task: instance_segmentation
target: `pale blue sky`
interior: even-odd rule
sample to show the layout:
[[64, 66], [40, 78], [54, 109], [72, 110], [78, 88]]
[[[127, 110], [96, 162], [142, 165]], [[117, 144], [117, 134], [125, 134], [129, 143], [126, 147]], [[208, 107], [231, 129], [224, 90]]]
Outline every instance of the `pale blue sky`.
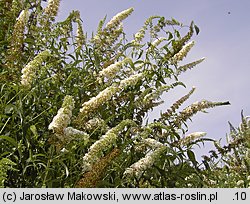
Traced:
[[[124, 21], [125, 32], [131, 35], [139, 30], [147, 17], [154, 15], [160, 15], [170, 19], [172, 17], [183, 23], [188, 25], [192, 20], [197, 24], [200, 29], [200, 34], [193, 38], [196, 42], [195, 46], [191, 51], [187, 58], [188, 62], [202, 57], [206, 57], [205, 61], [194, 69], [182, 75], [180, 79], [187, 85], [187, 89], [180, 88], [166, 95], [164, 104], [151, 114], [151, 117], [157, 117], [160, 110], [166, 110], [174, 101], [188, 92], [193, 86], [197, 86], [197, 90], [186, 104], [187, 105], [198, 100], [205, 99], [216, 101], [230, 101], [231, 106], [220, 107], [208, 110], [209, 114], [200, 113], [193, 118], [193, 122], [189, 123], [190, 132], [199, 131], [203, 131], [207, 132], [207, 136], [215, 139], [224, 138], [229, 129], [227, 121], [231, 121], [234, 125], [238, 125], [240, 121], [240, 113], [243, 108], [245, 115], [250, 115], [250, 54], [249, 50], [250, 46], [250, 0], [147, 0], [66, 0], [62, 0], [59, 15], [59, 19], [65, 19], [71, 10], [80, 10], [85, 32], [90, 36], [91, 32], [95, 30], [100, 20], [107, 14], [107, 22], [117, 13], [130, 7], [135, 9], [133, 14], [129, 18]], [[206, 149], [202, 150], [205, 154], [209, 146]]]

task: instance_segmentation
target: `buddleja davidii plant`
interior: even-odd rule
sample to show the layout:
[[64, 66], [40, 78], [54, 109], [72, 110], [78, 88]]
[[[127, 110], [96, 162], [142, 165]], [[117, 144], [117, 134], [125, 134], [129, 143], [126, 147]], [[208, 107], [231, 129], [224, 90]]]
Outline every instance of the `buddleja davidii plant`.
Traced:
[[[13, 77], [2, 80], [6, 83], [15, 83], [15, 89], [18, 93], [12, 97], [6, 99], [7, 103], [3, 110], [6, 115], [7, 119], [3, 128], [1, 128], [1, 134], [14, 135], [19, 144], [13, 143], [16, 147], [13, 150], [13, 154], [17, 154], [14, 159], [19, 159], [18, 164], [18, 168], [24, 177], [19, 178], [20, 174], [17, 175], [13, 173], [12, 178], [8, 180], [8, 185], [23, 186], [29, 186], [32, 180], [36, 180], [36, 185], [41, 187], [41, 179], [46, 178], [42, 173], [46, 165], [46, 158], [51, 156], [52, 152], [47, 149], [49, 145], [44, 143], [48, 134], [41, 126], [49, 126], [50, 115], [53, 111], [53, 106], [58, 107], [58, 98], [60, 102], [64, 95], [58, 90], [62, 90], [63, 77], [69, 77], [63, 73], [58, 73], [58, 69], [63, 67], [63, 60], [59, 61], [61, 55], [60, 46], [54, 46], [54, 49], [48, 50], [49, 46], [41, 41], [42, 37], [46, 31], [39, 28], [41, 24], [40, 19], [40, 13], [54, 17], [57, 13], [58, 1], [49, 1], [47, 7], [43, 10], [39, 10], [41, 1], [37, 2], [30, 1], [28, 4], [22, 4], [23, 10], [20, 11], [13, 27], [13, 35], [10, 40], [11, 45], [7, 50], [7, 74]], [[75, 133], [73, 129], [68, 128], [66, 134], [68, 135], [81, 134], [79, 132]], [[54, 34], [50, 35], [51, 42], [58, 33], [53, 27]], [[20, 63], [11, 59], [14, 55], [18, 55], [16, 61], [20, 59]], [[37, 177], [31, 177], [25, 180], [27, 173]], [[51, 25], [54, 18], [47, 18]], [[8, 89], [3, 97], [9, 97]], [[53, 100], [51, 95], [56, 95], [57, 100]], [[13, 185], [13, 180], [20, 181]], [[19, 53], [26, 53], [24, 57]], [[7, 152], [10, 145], [6, 145]], [[13, 139], [6, 136], [11, 142]], [[15, 64], [16, 70], [11, 66]], [[22, 48], [22, 52], [17, 51]], [[40, 136], [43, 131], [43, 137]], [[5, 85], [1, 86], [6, 88]], [[26, 182], [21, 181], [22, 179]]]
[[[60, 0], [50, 0], [43, 9], [41, 5], [41, 1], [32, 1], [29, 3], [22, 3], [21, 8], [24, 8], [20, 12], [13, 29], [13, 33], [11, 36], [11, 42], [8, 51], [7, 62], [6, 66], [13, 71], [12, 76], [18, 75], [15, 77], [18, 81], [20, 75], [17, 74], [20, 73], [20, 68], [42, 51], [49, 49], [52, 53], [55, 59], [56, 63], [53, 64], [54, 68], [54, 72], [60, 72], [60, 70], [65, 65], [62, 65], [62, 61], [69, 60], [69, 50], [73, 48], [73, 43], [78, 44], [78, 46], [83, 43], [84, 39], [84, 35], [79, 30], [82, 30], [79, 12], [73, 11], [65, 21], [57, 23], [54, 23], [56, 17], [58, 12]], [[72, 35], [73, 23], [77, 24], [79, 29], [75, 39], [75, 35]], [[21, 52], [19, 51], [24, 51], [26, 55], [21, 56]], [[16, 68], [14, 72], [14, 64]], [[19, 59], [20, 63], [16, 61]], [[74, 42], [71, 40], [74, 39]]]
[[25, 65], [29, 57], [34, 57], [34, 39], [33, 32], [37, 25], [37, 16], [41, 9], [41, 1], [34, 1], [36, 0], [28, 1], [19, 1], [15, 0], [11, 1], [6, 0], [1, 2], [3, 5], [3, 12], [0, 13], [4, 15], [1, 18], [1, 22], [3, 22], [3, 28], [7, 29], [2, 29], [1, 40], [1, 45], [2, 43], [4, 48], [3, 52], [4, 60], [3, 67], [5, 71], [2, 75], [6, 81], [14, 80], [18, 82], [20, 75], [17, 74], [20, 72], [20, 68]]
[[210, 156], [204, 156], [203, 162], [205, 165], [208, 173], [204, 175], [205, 179], [205, 185], [209, 187], [249, 187], [250, 181], [250, 162], [249, 157], [250, 139], [250, 126], [249, 117], [245, 117], [242, 111], [241, 116], [242, 123], [236, 129], [229, 121], [230, 128], [230, 132], [227, 136], [227, 144], [223, 146], [217, 141], [215, 143], [216, 150], [210, 150]]
[[[120, 53], [114, 52], [114, 57], [111, 61], [109, 56], [107, 58], [111, 64], [104, 63], [102, 58], [103, 54], [97, 60], [96, 56], [99, 53], [107, 53], [100, 49], [106, 49], [105, 46], [112, 46], [116, 41], [117, 37], [112, 35], [111, 30], [116, 29], [119, 24], [134, 10], [132, 9], [128, 9], [118, 14], [102, 29], [103, 21], [99, 27], [97, 34], [93, 37], [92, 41], [94, 46], [93, 63], [94, 68], [97, 73], [98, 81], [102, 82], [100, 85], [96, 84], [96, 86], [104, 85], [106, 87], [110, 86], [118, 80], [128, 77], [133, 73], [145, 72], [145, 76], [140, 85], [136, 86], [136, 89], [128, 89], [120, 94], [120, 96], [115, 100], [119, 109], [121, 103], [127, 103], [126, 108], [132, 107], [132, 109], [136, 109], [135, 105], [141, 102], [135, 98], [139, 97], [135, 95], [132, 97], [127, 91], [138, 93], [140, 95], [142, 86], [146, 88], [145, 93], [152, 94], [155, 98], [165, 91], [163, 90], [168, 90], [171, 85], [163, 87], [159, 87], [162, 83], [166, 84], [166, 79], [171, 77], [169, 73], [173, 73], [172, 69], [163, 61], [168, 61], [163, 57], [167, 54], [161, 51], [161, 56], [156, 59], [150, 58], [143, 59], [143, 49], [144, 45], [139, 46], [139, 44], [146, 32], [148, 25], [151, 29], [150, 34], [155, 37], [160, 30], [160, 25], [155, 25], [153, 30], [153, 19], [158, 18], [162, 21], [162, 18], [158, 17], [152, 17], [148, 19], [142, 29], [135, 35], [135, 39], [131, 42], [123, 46], [118, 43], [114, 44], [121, 47], [122, 53], [129, 52], [128, 57], [121, 58]], [[151, 47], [149, 47], [147, 52], [152, 54], [158, 52], [157, 45], [159, 45], [163, 38], [157, 39], [153, 42]], [[193, 35], [193, 24], [191, 24], [189, 33], [179, 40], [183, 45]], [[151, 108], [157, 105], [157, 103], [152, 106], [148, 104], [148, 107], [144, 106], [143, 110], [136, 116], [131, 116], [138, 118], [138, 120], [142, 121], [139, 114], [143, 115]], [[163, 27], [167, 25], [182, 25], [176, 21], [172, 20], [173, 21], [167, 21], [161, 22], [161, 26]], [[138, 59], [134, 62], [132, 60], [136, 54], [134, 53], [138, 53]], [[112, 38], [113, 42], [106, 42], [106, 40]], [[185, 68], [192, 68], [188, 64]], [[153, 83], [157, 83], [158, 90], [154, 87], [157, 85]], [[181, 53], [183, 58], [186, 53]], [[135, 99], [139, 102], [134, 104]], [[151, 93], [153, 90], [157, 94]], [[130, 103], [125, 102], [130, 99]], [[185, 69], [179, 69], [179, 70], [185, 71]], [[173, 86], [178, 85], [176, 82]], [[178, 50], [174, 47], [173, 50]], [[174, 43], [179, 45], [181, 43]], [[123, 114], [127, 112], [124, 110]], [[187, 53], [187, 49], [185, 49]], [[118, 60], [118, 62], [114, 61]]]
[[[174, 19], [170, 20], [165, 20], [165, 17], [153, 16], [146, 20], [146, 21], [142, 29], [140, 29], [135, 35], [133, 41], [128, 45], [132, 47], [131, 58], [137, 58], [135, 62], [135, 70], [142, 70], [146, 73], [145, 82], [142, 86], [145, 88], [143, 95], [148, 95], [148, 101], [153, 101], [160, 97], [162, 93], [167, 91], [176, 86], [181, 85], [185, 86], [183, 83], [178, 81], [178, 76], [183, 72], [194, 67], [203, 61], [205, 58], [183, 65], [179, 65], [179, 62], [181, 62], [193, 46], [194, 42], [192, 41], [188, 43], [194, 33], [195, 29], [198, 35], [198, 27], [192, 22], [187, 33], [182, 38], [177, 28], [171, 30], [173, 26], [180, 28], [186, 27]], [[151, 38], [148, 44], [142, 42], [149, 28]], [[148, 109], [143, 108], [144, 112], [140, 111], [143, 115], [150, 109], [159, 104], [156, 104], [147, 108]], [[167, 37], [158, 37], [163, 32]], [[166, 30], [169, 26], [171, 29]], [[177, 33], [175, 36], [172, 32]], [[153, 22], [157, 19], [156, 23]], [[140, 100], [136, 100], [140, 103]]]
[[[9, 41], [9, 45], [5, 46], [7, 47], [5, 58], [6, 56], [6, 63], [5, 67], [6, 73], [10, 72], [8, 75], [10, 80], [13, 78], [12, 75], [16, 76], [15, 75], [16, 72], [20, 71], [18, 66], [22, 66], [23, 64], [23, 56], [19, 53], [22, 53], [24, 40], [25, 32], [25, 28], [28, 21], [29, 15], [29, 13], [27, 9], [20, 12], [16, 19], [16, 21], [11, 32], [5, 34], [7, 35], [10, 33], [12, 34], [9, 36], [6, 36], [6, 40], [10, 40]], [[17, 11], [12, 11], [17, 9], [12, 9], [9, 13], [14, 13]], [[15, 5], [15, 2], [13, 2], [13, 5]]]
[[[185, 133], [186, 131], [183, 127], [192, 116], [198, 112], [208, 108], [212, 108], [216, 106], [227, 105], [230, 103], [226, 102], [212, 102], [204, 100], [199, 102], [194, 103], [184, 109], [178, 113], [180, 107], [190, 96], [194, 92], [195, 88], [193, 88], [189, 93], [178, 100], [164, 113], [161, 116], [156, 122], [152, 123], [147, 126], [146, 136], [144, 134], [144, 139], [149, 137], [155, 139], [155, 142], [159, 142], [164, 146], [155, 152], [151, 148], [150, 154], [145, 155], [125, 171], [125, 175], [129, 177], [128, 183], [133, 183], [138, 186], [141, 181], [144, 183], [139, 185], [145, 186], [147, 182], [149, 186], [158, 186], [162, 185], [172, 187], [184, 181], [184, 177], [178, 182], [170, 184], [165, 182], [169, 176], [174, 180], [178, 180], [176, 171], [176, 178], [172, 178], [173, 172], [168, 176], [170, 169], [179, 169], [178, 171], [184, 170], [183, 175], [189, 176], [188, 175], [198, 171], [198, 163], [192, 150], [193, 145], [210, 139], [200, 138], [206, 134], [202, 132], [193, 133], [183, 138], [179, 136], [181, 132]], [[152, 172], [157, 171], [155, 180], [162, 181], [159, 183], [153, 183], [146, 176], [149, 171], [152, 177]], [[155, 159], [158, 158], [164, 158], [159, 166], [154, 165], [161, 159]], [[177, 166], [183, 163], [185, 164], [183, 170]], [[201, 186], [202, 177], [200, 180], [199, 186]], [[188, 167], [189, 172], [185, 172]], [[131, 180], [131, 178], [135, 178], [137, 180]], [[158, 155], [155, 158], [154, 154]], [[146, 177], [142, 177], [143, 174]]]
[[8, 176], [7, 172], [10, 170], [14, 171], [15, 169], [14, 167], [16, 164], [7, 158], [2, 158], [0, 161], [0, 188], [4, 188], [5, 186], [5, 180], [7, 180]]
[[[0, 17], [0, 23], [2, 30], [1, 28], [0, 35], [0, 39], [1, 45], [0, 50], [1, 48], [2, 57], [6, 57], [5, 55], [7, 54], [6, 51], [10, 43], [10, 39], [11, 33], [13, 30], [14, 25], [16, 21], [16, 19], [22, 7], [22, 1], [4, 0], [0, 2], [0, 10], [1, 8]], [[1, 61], [1, 65], [2, 67], [2, 63]]]
[[[139, 141], [139, 145], [134, 143], [135, 147], [140, 153], [145, 151], [146, 153], [143, 157], [126, 169], [124, 173], [126, 184], [144, 187], [183, 187], [199, 187], [203, 186], [203, 178], [201, 172], [200, 174], [201, 169], [193, 151], [193, 146], [206, 141], [210, 141], [212, 140], [202, 137], [207, 134], [203, 132], [197, 132], [186, 135], [182, 138], [179, 136], [183, 129], [169, 125], [165, 125], [160, 122], [155, 122], [148, 125], [146, 130], [147, 131], [140, 135], [143, 137]], [[155, 149], [151, 144], [150, 149], [141, 148], [143, 142], [147, 141], [148, 139], [155, 143], [160, 147]], [[192, 175], [196, 176], [196, 180], [194, 184], [189, 180], [185, 179]], [[177, 102], [172, 108], [173, 112], [176, 107]], [[195, 114], [197, 110], [193, 109], [192, 114]], [[134, 154], [139, 153], [135, 151]], [[182, 101], [181, 98], [178, 102]], [[185, 110], [181, 112], [183, 114]], [[152, 181], [152, 175], [154, 178]], [[189, 117], [192, 117], [188, 114]]]
[[[157, 58], [157, 60], [150, 58], [153, 63], [149, 62], [149, 58], [133, 63], [132, 59], [126, 58], [105, 67], [99, 66], [103, 69], [97, 73], [97, 75], [102, 85], [103, 82], [109, 82], [103, 84], [104, 86], [99, 93], [88, 101], [84, 102], [79, 115], [80, 120], [76, 121], [78, 124], [83, 124], [85, 120], [90, 119], [97, 113], [98, 116], [104, 117], [107, 122], [111, 127], [118, 123], [127, 117], [132, 120], [145, 116], [142, 114], [141, 116], [135, 117], [136, 113], [133, 109], [139, 109], [133, 105], [135, 100], [137, 104], [142, 104], [148, 102], [149, 106], [147, 107], [151, 108], [159, 104], [153, 104], [155, 100], [159, 99], [162, 93], [182, 83], [179, 82], [168, 86], [162, 84], [166, 83], [165, 80], [157, 85], [153, 83], [160, 80], [154, 77], [159, 69], [159, 64], [154, 64], [155, 62], [159, 63], [163, 58]], [[178, 66], [178, 64], [188, 53], [194, 44], [194, 42], [192, 42], [185, 44], [191, 37], [193, 33], [193, 24], [191, 24], [189, 33], [182, 38], [181, 38], [172, 42], [173, 46], [172, 53], [168, 57], [164, 59], [166, 64], [175, 66], [177, 75], [195, 66], [205, 59], [202, 59], [186, 65]], [[196, 113], [201, 110], [219, 105], [225, 105], [229, 103], [215, 103], [207, 101], [200, 101], [188, 107], [175, 118], [174, 119], [171, 124], [165, 125], [167, 130], [171, 130], [171, 135], [173, 134], [178, 135], [178, 130], [181, 129], [183, 123], [184, 123]], [[131, 168], [139, 166], [139, 169], [134, 171], [144, 172], [147, 169], [151, 168], [156, 161], [156, 157], [153, 152], [152, 155], [143, 155], [146, 157], [138, 160], [138, 165], [135, 163]], [[117, 114], [124, 107], [133, 113], [128, 115], [125, 111], [121, 112], [123, 117], [122, 120], [116, 117], [114, 122], [110, 123], [108, 120], [104, 110], [108, 110], [113, 109], [112, 115]], [[171, 107], [172, 111], [167, 112], [170, 116], [174, 115], [180, 104], [184, 102], [192, 93], [190, 93]], [[125, 75], [120, 74], [120, 70], [125, 67], [128, 64], [132, 65], [130, 70], [137, 74], [129, 74], [132, 72], [127, 72], [127, 78], [120, 78], [121, 76], [126, 77], [126, 73]], [[130, 13], [130, 9], [122, 12], [116, 16], [114, 22], [118, 22], [118, 19], [126, 13]], [[132, 57], [134, 53], [138, 46], [134, 39], [127, 47], [134, 46]], [[195, 166], [196, 162], [193, 152], [189, 150], [188, 154]], [[147, 66], [148, 64], [155, 69], [151, 73], [147, 72]], [[165, 39], [161, 38], [160, 40], [153, 43], [153, 47], [157, 46]], [[155, 150], [157, 155], [164, 154], [164, 150]], [[117, 105], [117, 101], [120, 101], [122, 98], [123, 106]], [[93, 145], [102, 144], [101, 140], [97, 140]], [[140, 177], [141, 173], [130, 174], [130, 175]], [[145, 26], [139, 33], [145, 34]], [[132, 97], [131, 103], [126, 103], [129, 98]], [[143, 54], [140, 50], [139, 58], [143, 56]], [[168, 139], [161, 139], [162, 142], [166, 141], [169, 142]], [[141, 95], [145, 95], [146, 92], [147, 94], [145, 98], [139, 96]], [[159, 138], [155, 138], [155, 142], [158, 142]], [[102, 148], [95, 152], [102, 152]], [[139, 97], [134, 95], [135, 90]], [[165, 116], [164, 120], [171, 119]], [[172, 22], [179, 25], [177, 22], [172, 20]], [[148, 87], [149, 83], [153, 87]], [[128, 108], [133, 106], [132, 110]], [[134, 36], [138, 38], [138, 34]], [[145, 85], [145, 89], [141, 88]], [[173, 149], [173, 145], [169, 147]], [[145, 167], [141, 166], [145, 163]], [[147, 52], [152, 52], [153, 49]], [[153, 56], [160, 56], [159, 55], [151, 55]], [[177, 140], [180, 139], [177, 135]], [[144, 111], [147, 112], [149, 108]], [[137, 67], [136, 64], [140, 64]], [[145, 101], [139, 101], [143, 99]], [[152, 28], [151, 21], [150, 25]], [[108, 104], [107, 106], [103, 104]], [[83, 128], [82, 125], [79, 126]]]
[[95, 34], [91, 40], [93, 44], [93, 48], [95, 53], [101, 60], [99, 60], [101, 63], [102, 68], [105, 68], [119, 59], [120, 55], [124, 54], [122, 50], [121, 52], [122, 44], [122, 40], [124, 40], [124, 36], [121, 36], [124, 34], [122, 21], [128, 17], [133, 11], [133, 7], [123, 11], [114, 16], [103, 28], [106, 17], [101, 21], [100, 22], [97, 31], [96, 36]]

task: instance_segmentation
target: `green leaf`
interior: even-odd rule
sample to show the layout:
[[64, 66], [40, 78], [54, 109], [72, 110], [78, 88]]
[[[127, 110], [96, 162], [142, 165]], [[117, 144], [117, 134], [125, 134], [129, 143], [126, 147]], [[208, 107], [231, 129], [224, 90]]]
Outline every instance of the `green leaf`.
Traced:
[[174, 31], [176, 36], [178, 37], [176, 38], [181, 38], [180, 32], [177, 30]]
[[168, 41], [172, 39], [173, 39], [173, 34], [170, 32], [168, 32]]
[[194, 166], [196, 167], [198, 162], [197, 162], [194, 152], [190, 150], [187, 150], [187, 153], [188, 157]]
[[175, 19], [173, 18], [171, 19], [174, 24], [176, 25], [180, 25], [182, 24]]
[[17, 148], [18, 146], [18, 145], [14, 139], [8, 136], [0, 136], [0, 141], [2, 139], [7, 141]]
[[38, 136], [37, 129], [35, 125], [31, 125], [30, 128], [31, 131], [37, 139]]
[[198, 27], [199, 26], [194, 25], [195, 30], [197, 35], [199, 34], [200, 30]]

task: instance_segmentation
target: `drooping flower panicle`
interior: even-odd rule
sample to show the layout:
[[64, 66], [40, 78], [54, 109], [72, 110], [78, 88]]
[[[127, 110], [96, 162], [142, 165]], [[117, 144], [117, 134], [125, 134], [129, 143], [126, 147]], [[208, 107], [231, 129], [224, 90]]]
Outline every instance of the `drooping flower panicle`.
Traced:
[[206, 135], [206, 132], [193, 132], [195, 133], [191, 133], [178, 141], [178, 144], [183, 146], [186, 145], [187, 145], [196, 140], [201, 138], [202, 137]]
[[193, 87], [190, 92], [182, 97], [173, 104], [166, 112], [161, 114], [162, 117], [166, 119], [166, 118], [170, 117], [173, 113], [175, 113], [178, 108], [192, 95], [195, 90], [195, 87]]
[[[60, 137], [63, 137], [65, 132], [64, 132], [67, 127], [70, 123], [72, 115], [72, 111], [74, 108], [75, 101], [74, 100], [72, 96], [66, 95], [68, 96], [65, 96], [62, 106], [58, 111], [57, 114], [53, 119], [48, 128], [49, 130], [53, 130], [54, 133]], [[70, 132], [69, 128], [66, 132], [67, 133], [71, 132], [72, 134], [72, 128]], [[75, 133], [75, 132], [73, 129], [73, 133]]]
[[121, 91], [125, 88], [129, 86], [133, 86], [143, 77], [143, 73], [138, 73], [140, 74], [136, 74], [132, 75], [128, 78], [121, 80], [118, 86], [117, 85], [113, 85], [109, 87], [108, 87], [99, 93], [96, 97], [92, 97], [89, 101], [83, 103], [82, 107], [80, 110], [81, 114], [86, 115], [87, 115], [95, 110], [100, 106], [110, 100], [113, 96]]
[[103, 151], [107, 150], [111, 145], [115, 144], [116, 138], [117, 140], [117, 135], [114, 133], [112, 129], [111, 129], [91, 146], [88, 153], [83, 157], [83, 172], [85, 172], [91, 170], [92, 165], [99, 160], [99, 158], [103, 156]]
[[125, 88], [129, 86], [133, 86], [136, 85], [139, 80], [143, 78], [144, 74], [143, 76], [143, 73], [139, 73], [137, 74], [131, 75], [129, 78], [125, 79], [120, 82], [119, 87], [121, 89]]
[[80, 139], [84, 141], [85, 141], [86, 144], [89, 140], [89, 136], [90, 137], [87, 133], [76, 129], [72, 127], [66, 127], [64, 130], [64, 137], [67, 141], [68, 142], [73, 139]]
[[125, 128], [123, 127], [130, 125], [135, 125], [133, 121], [129, 120], [124, 120], [116, 126], [108, 131], [105, 135], [102, 135], [100, 139], [90, 146], [88, 153], [85, 154], [83, 158], [83, 172], [90, 171], [94, 163], [96, 163], [103, 155], [104, 157], [103, 152], [107, 150], [111, 147], [116, 145], [116, 142], [118, 135], [119, 132]]
[[8, 52], [8, 60], [6, 66], [13, 69], [14, 68], [13, 72], [19, 71], [16, 65], [17, 63], [15, 62], [19, 59], [20, 55], [24, 40], [25, 27], [26, 27], [29, 17], [29, 12], [26, 8], [25, 10], [22, 10], [16, 20], [16, 23], [15, 23], [13, 32], [11, 38], [11, 44], [10, 48]]
[[176, 74], [179, 75], [183, 72], [188, 71], [186, 70], [191, 69], [205, 60], [205, 58], [201, 58], [201, 59], [195, 61], [187, 64], [185, 65], [179, 66], [176, 70]]
[[60, 0], [48, 0], [48, 4], [46, 8], [44, 10], [44, 14], [49, 17], [52, 18], [56, 17], [59, 9], [60, 4]]
[[212, 108], [216, 106], [229, 105], [231, 104], [228, 102], [213, 102], [205, 100], [201, 100], [203, 101], [196, 102], [185, 108], [179, 115], [174, 122], [174, 124], [178, 127], [180, 127], [181, 123], [187, 121], [189, 119], [198, 112], [208, 108]]
[[40, 53], [30, 62], [22, 69], [21, 83], [24, 87], [29, 88], [33, 85], [32, 84], [33, 81], [36, 77], [36, 72], [37, 72], [39, 68], [46, 59], [50, 56], [50, 52], [47, 50], [44, 51]]
[[195, 43], [196, 42], [192, 41], [183, 46], [181, 50], [173, 56], [170, 60], [172, 64], [178, 64], [178, 62], [183, 60], [184, 58], [185, 57], [186, 57], [188, 53], [194, 45]]
[[51, 22], [54, 21], [56, 16], [57, 16], [59, 9], [60, 4], [60, 0], [48, 0], [48, 4], [47, 5], [44, 9], [42, 15], [40, 17], [40, 25], [44, 28], [42, 29], [50, 30], [51, 26]]
[[100, 70], [99, 76], [101, 77], [105, 77], [109, 79], [110, 79], [114, 78], [117, 72], [119, 72], [119, 71], [123, 66], [124, 65], [128, 63], [128, 62], [132, 60], [128, 58], [125, 58], [125, 59], [119, 62], [117, 62], [113, 64], [110, 65], [106, 68], [101, 71]]
[[110, 100], [115, 93], [119, 90], [118, 87], [112, 86], [110, 87], [109, 87], [100, 92], [97, 96], [92, 98], [88, 101], [83, 103], [82, 108], [80, 110], [81, 113], [86, 114], [87, 114], [95, 110], [101, 105]]
[[132, 13], [134, 9], [132, 8], [128, 8], [130, 9], [127, 9], [119, 13], [112, 18], [106, 25], [106, 29], [111, 30], [115, 28], [120, 25], [120, 23]]
[[142, 158], [138, 161], [133, 164], [125, 170], [124, 175], [124, 176], [129, 177], [133, 177], [140, 178], [143, 173], [148, 169], [152, 167], [156, 160], [159, 159], [159, 158], [165, 150], [166, 148], [163, 144], [153, 139], [150, 138], [146, 139], [145, 138], [145, 143], [155, 150], [150, 151]]

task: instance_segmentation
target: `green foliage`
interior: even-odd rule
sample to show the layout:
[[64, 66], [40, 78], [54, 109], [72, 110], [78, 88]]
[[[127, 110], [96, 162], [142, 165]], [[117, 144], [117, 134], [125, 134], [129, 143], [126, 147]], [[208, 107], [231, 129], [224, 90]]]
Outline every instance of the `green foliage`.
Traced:
[[12, 166], [16, 164], [14, 163], [10, 160], [6, 158], [2, 158], [0, 161], [0, 188], [3, 188], [4, 187], [4, 183], [7, 178], [8, 175], [7, 174], [8, 171], [10, 170], [14, 171], [15, 170]]
[[[100, 21], [97, 32], [89, 40], [84, 33], [79, 11], [72, 11], [63, 22], [54, 22], [59, 6], [59, 0], [50, 1], [43, 9], [41, 2], [36, 0], [26, 1], [5, 0], [0, 3], [1, 13], [0, 27], [9, 28], [0, 30], [0, 68], [0, 161], [8, 161], [8, 167], [15, 164], [15, 168], [4, 168], [2, 181], [4, 187], [194, 187], [213, 186], [204, 181], [204, 177], [213, 179], [220, 174], [226, 175], [227, 164], [221, 168], [205, 159], [201, 164], [197, 161], [193, 146], [211, 139], [203, 137], [204, 133], [194, 133], [187, 135], [187, 121], [195, 114], [205, 109], [223, 105], [229, 105], [229, 102], [212, 102], [204, 100], [192, 104], [181, 110], [181, 106], [194, 92], [194, 87], [189, 93], [178, 100], [158, 118], [150, 123], [146, 122], [148, 112], [163, 102], [160, 96], [179, 86], [186, 87], [177, 76], [202, 62], [204, 58], [184, 65], [180, 63], [194, 45], [194, 41], [190, 41], [194, 34], [199, 34], [199, 28], [192, 22], [188, 27], [174, 19], [168, 20], [160, 16], [153, 16], [147, 19], [142, 27], [133, 37], [133, 41], [128, 41], [121, 22], [133, 12], [132, 7], [118, 14], [105, 24], [106, 18]], [[232, 162], [222, 154], [222, 161]], [[240, 176], [235, 171], [235, 179]]]
[[[213, 187], [250, 187], [250, 150], [249, 152], [250, 144], [250, 124], [249, 117], [244, 117], [242, 111], [241, 117], [242, 121], [238, 128], [234, 128], [231, 123], [229, 123], [230, 127], [230, 133], [227, 138], [227, 145], [222, 146], [217, 142], [215, 143], [216, 151], [211, 151], [210, 157], [205, 157], [203, 162], [209, 162], [211, 167], [213, 167], [213, 174], [206, 174], [206, 185]], [[217, 165], [220, 163], [222, 165]]]

